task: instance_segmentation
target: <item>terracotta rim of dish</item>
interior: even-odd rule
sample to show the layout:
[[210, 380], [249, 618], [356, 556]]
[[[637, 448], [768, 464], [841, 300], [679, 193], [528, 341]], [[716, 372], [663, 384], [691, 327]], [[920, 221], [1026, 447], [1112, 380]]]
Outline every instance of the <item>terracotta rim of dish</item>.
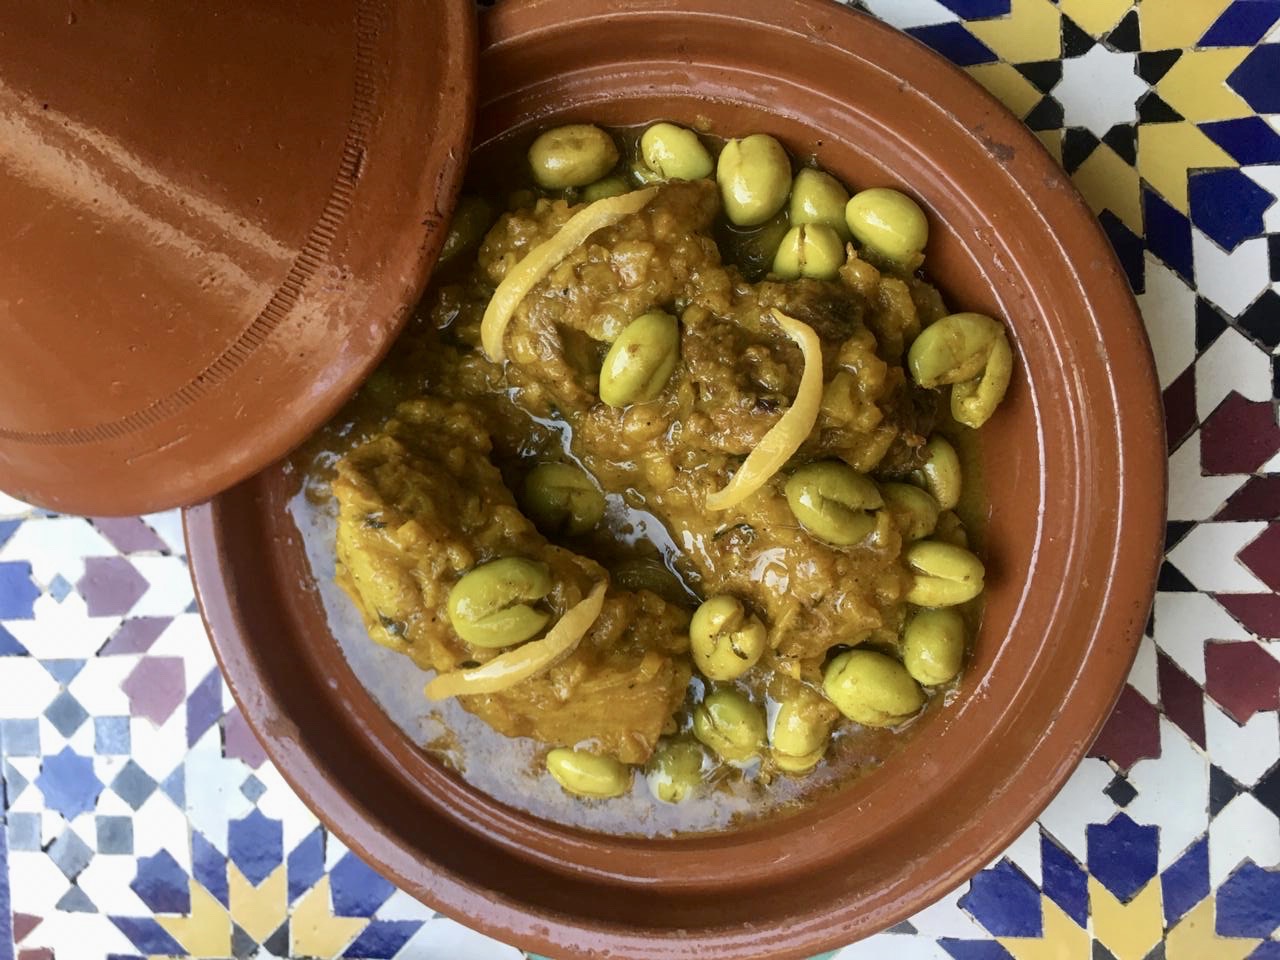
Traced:
[[[705, 0], [684, 4], [583, 1], [568, 23], [555, 0], [501, 4], [486, 17], [477, 143], [562, 118], [639, 123], [662, 103], [669, 118], [688, 122], [702, 109], [737, 130], [767, 128], [855, 183], [873, 175], [912, 186], [943, 223], [928, 272], [943, 290], [962, 289], [966, 307], [1016, 317], [1012, 331], [1026, 369], [1003, 417], [1022, 431], [981, 441], [1002, 454], [1001, 473], [988, 482], [1003, 500], [991, 518], [991, 540], [1006, 549], [987, 617], [1005, 631], [985, 628], [963, 695], [881, 770], [789, 816], [707, 836], [645, 841], [589, 834], [522, 815], [482, 795], [425, 758], [351, 677], [331, 639], [292, 636], [317, 623], [294, 532], [278, 524], [291, 481], [286, 470], [271, 471], [186, 514], [191, 562], [202, 609], [233, 693], [285, 776], [339, 836], [413, 894], [493, 936], [555, 956], [687, 957], [804, 956], [857, 939], [905, 918], [983, 866], [1037, 816], [1088, 749], [1121, 689], [1148, 615], [1162, 543], [1165, 476], [1163, 421], [1150, 352], [1132, 296], [1104, 235], [1063, 171], [1018, 120], [949, 63], [878, 21], [816, 0]], [[860, 101], [839, 96], [848, 76], [858, 77]], [[863, 143], [828, 140], [852, 124]], [[927, 161], [945, 147], [945, 164]]]

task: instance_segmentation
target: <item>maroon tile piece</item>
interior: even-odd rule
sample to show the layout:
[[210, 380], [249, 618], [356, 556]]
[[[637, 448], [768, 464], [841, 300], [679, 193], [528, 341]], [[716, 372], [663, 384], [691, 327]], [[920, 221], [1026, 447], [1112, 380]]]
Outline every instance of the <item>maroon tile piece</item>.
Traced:
[[148, 657], [142, 658], [121, 686], [130, 699], [130, 710], [133, 715], [150, 718], [157, 725], [163, 724], [186, 697], [184, 664], [180, 657]]
[[125, 557], [110, 557], [90, 557], [85, 560], [85, 572], [77, 584], [77, 588], [86, 602], [87, 611], [90, 616], [109, 616], [127, 614], [148, 589], [149, 584]]
[[42, 917], [15, 912], [12, 917], [13, 939], [15, 944], [20, 944], [42, 921]]
[[1214, 518], [1221, 521], [1272, 520], [1280, 519], [1280, 474], [1274, 475], [1252, 477], [1232, 496]]
[[1189, 436], [1196, 426], [1195, 391], [1195, 364], [1192, 364], [1163, 391], [1163, 399], [1165, 414], [1168, 449], [1171, 453]]
[[265, 762], [266, 756], [260, 743], [248, 725], [237, 706], [225, 714], [223, 722], [224, 742], [224, 755], [229, 758], [239, 759], [252, 768], [257, 768]]
[[166, 551], [169, 547], [140, 517], [94, 517], [90, 520], [95, 528], [122, 553], [131, 553], [145, 551]]
[[1280, 594], [1214, 594], [1214, 599], [1220, 604], [1248, 630], [1252, 633], [1264, 638], [1280, 638]]
[[1267, 527], [1259, 536], [1239, 552], [1238, 559], [1274, 591], [1280, 591], [1280, 522], [1276, 522]]
[[52, 949], [47, 947], [34, 948], [24, 949], [19, 951], [17, 960], [56, 960], [55, 955]]
[[1201, 458], [1203, 471], [1207, 474], [1246, 474], [1254, 472], [1280, 449], [1280, 431], [1272, 405], [1268, 402], [1252, 402], [1233, 391], [1207, 419], [1201, 429]]
[[173, 617], [138, 617], [124, 621], [116, 632], [100, 651], [98, 655], [119, 655], [145, 653], [160, 635], [172, 622]]
[[1126, 685], [1112, 714], [1089, 752], [1090, 756], [1111, 760], [1125, 772], [1139, 759], [1159, 757], [1161, 752], [1159, 734], [1158, 711], [1131, 686]]
[[1206, 746], [1203, 690], [1194, 680], [1181, 671], [1167, 655], [1158, 650], [1158, 677], [1161, 707], [1164, 713], [1196, 743], [1202, 747]]
[[1215, 641], [1205, 646], [1206, 670], [1206, 690], [1213, 699], [1225, 709], [1241, 724], [1247, 723], [1255, 713], [1280, 709], [1280, 662], [1265, 651], [1253, 640], [1231, 642]]

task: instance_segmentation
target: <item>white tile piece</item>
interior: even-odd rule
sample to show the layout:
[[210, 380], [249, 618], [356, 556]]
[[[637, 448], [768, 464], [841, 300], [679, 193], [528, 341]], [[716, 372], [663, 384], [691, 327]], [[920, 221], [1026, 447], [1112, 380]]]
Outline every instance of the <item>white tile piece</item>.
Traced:
[[181, 867], [189, 873], [191, 869], [191, 852], [188, 820], [184, 812], [173, 804], [161, 791], [157, 791], [142, 804], [134, 818], [134, 852], [137, 857], [150, 856], [166, 849]]
[[1206, 679], [1204, 653], [1204, 642], [1213, 639], [1248, 639], [1251, 635], [1212, 598], [1198, 593], [1161, 593], [1155, 596], [1155, 639], [1158, 647], [1165, 652], [1193, 679], [1203, 687]]
[[325, 870], [330, 871], [342, 858], [349, 851], [340, 838], [330, 832], [326, 832], [325, 849]]
[[950, 955], [934, 940], [916, 936], [889, 934], [885, 933], [874, 936], [842, 949], [835, 954], [833, 960], [923, 960], [950, 960]]
[[[1266, 165], [1247, 165], [1240, 168], [1251, 179], [1274, 196], [1280, 197], [1280, 165], [1268, 164]], [[1280, 202], [1275, 202], [1263, 213], [1263, 223], [1264, 233], [1280, 233]], [[1273, 127], [1280, 133], [1280, 115], [1268, 118]]]
[[68, 686], [68, 690], [92, 716], [129, 716], [129, 699], [120, 687], [137, 662], [137, 657], [122, 656], [94, 657], [87, 661], [84, 667]]
[[397, 889], [376, 911], [374, 915], [377, 919], [390, 920], [403, 920], [426, 921], [431, 920], [436, 915], [434, 910], [412, 897], [402, 890]]
[[158, 726], [146, 717], [135, 717], [131, 725], [131, 755], [135, 762], [154, 779], [160, 782], [165, 779], [188, 749], [185, 716], [185, 703], [180, 703], [167, 720]]
[[170, 616], [183, 613], [193, 601], [194, 594], [189, 571], [182, 557], [137, 555], [130, 558], [133, 565], [150, 586], [130, 613], [134, 616]]
[[24, 502], [11, 497], [0, 491], [0, 519], [9, 519], [27, 516], [32, 513], [34, 508]]
[[1265, 521], [1234, 521], [1230, 522], [1202, 522], [1190, 530], [1186, 535], [1168, 554], [1168, 559], [1201, 591], [1215, 593], [1267, 593], [1270, 589], [1237, 559], [1237, 555], [1269, 526]]
[[265, 793], [258, 799], [257, 806], [267, 817], [281, 821], [283, 825], [283, 843], [285, 851], [293, 849], [313, 831], [319, 822], [315, 816], [283, 779], [274, 765], [268, 762], [254, 772], [256, 776], [266, 789]]
[[24, 947], [44, 946], [50, 948], [56, 957], [74, 958], [74, 960], [103, 960], [111, 954], [137, 955], [136, 949], [128, 939], [105, 915], [86, 913], [59, 913], [55, 922], [45, 922], [36, 928], [24, 942]]
[[185, 757], [185, 796], [188, 815], [192, 828], [199, 831], [220, 851], [227, 851], [227, 825], [230, 820], [244, 818], [252, 809], [252, 805], [239, 788], [250, 771], [241, 761], [224, 758], [220, 752], [220, 741], [216, 736], [201, 739]]
[[1213, 820], [1209, 829], [1209, 869], [1211, 886], [1216, 890], [1247, 857], [1264, 868], [1280, 866], [1280, 821], [1249, 793], [1242, 793], [1232, 799]]
[[181, 510], [171, 510], [160, 513], [146, 515], [142, 516], [143, 521], [155, 531], [174, 554], [185, 555], [185, 543], [182, 525]]
[[207, 672], [207, 668], [201, 671], [201, 667], [216, 665], [207, 633], [198, 613], [179, 613], [156, 639], [148, 653], [152, 655], [174, 656], [192, 660], [193, 668], [187, 672], [188, 684], [198, 683]]
[[1227, 499], [1248, 480], [1245, 475], [1202, 476], [1200, 435], [1197, 430], [1179, 446], [1169, 458], [1168, 520], [1202, 520], [1213, 516]]
[[903, 30], [919, 26], [931, 25], [956, 20], [956, 15], [936, 0], [864, 0], [865, 5], [870, 12], [896, 27]]
[[449, 919], [440, 917], [427, 922], [396, 954], [397, 960], [456, 960], [464, 957], [468, 960], [522, 960], [523, 954], [518, 950], [485, 936]]
[[1209, 764], [1205, 757], [1171, 721], [1160, 716], [1160, 757], [1142, 759], [1134, 763], [1127, 778], [1139, 793], [1124, 810], [1135, 822], [1160, 824], [1159, 868], [1163, 870], [1176, 861], [1183, 851], [1204, 833], [1209, 821], [1206, 799], [1208, 794]]
[[1053, 95], [1063, 106], [1065, 125], [1069, 127], [1086, 127], [1100, 139], [1115, 125], [1134, 122], [1137, 114], [1136, 102], [1150, 87], [1136, 75], [1136, 54], [1112, 50], [1097, 43], [1084, 56], [1062, 60], [1062, 79], [1053, 89]]
[[1200, 230], [1192, 227], [1192, 243], [1198, 292], [1233, 317], [1239, 316], [1270, 283], [1267, 239], [1263, 237], [1246, 240], [1230, 253], [1223, 250]]
[[4, 703], [4, 717], [39, 717], [59, 690], [59, 685], [36, 660], [24, 657], [12, 657], [4, 659], [4, 670], [0, 672], [0, 703]]
[[1159, 699], [1157, 659], [1157, 652], [1154, 639], [1149, 635], [1144, 635], [1140, 642], [1133, 666], [1128, 677], [1128, 683], [1132, 686], [1147, 700], [1152, 703], [1157, 703]]
[[1152, 346], [1161, 389], [1167, 388], [1195, 359], [1195, 295], [1180, 277], [1148, 252], [1145, 256], [1145, 290], [1137, 299]]
[[91, 556], [113, 556], [118, 552], [83, 517], [59, 517], [31, 519], [23, 523], [0, 549], [0, 561], [24, 560], [30, 562], [35, 580], [45, 586], [56, 576], [60, 574], [71, 583], [77, 582], [84, 573], [84, 558]]
[[1215, 763], [1243, 785], [1250, 787], [1280, 759], [1280, 729], [1274, 712], [1256, 712], [1245, 725], [1241, 725], [1218, 707], [1210, 698], [1205, 697], [1206, 742], [1209, 753]]
[[1229, 393], [1235, 392], [1254, 402], [1271, 400], [1271, 358], [1259, 347], [1234, 328], [1228, 327], [1210, 346], [1197, 362], [1196, 379], [1197, 418], [1203, 423]]
[[97, 854], [77, 879], [77, 883], [101, 912], [121, 916], [147, 916], [151, 911], [128, 885], [137, 877], [136, 856], [129, 855], [115, 856]]
[[33, 605], [34, 618], [28, 620], [6, 621], [6, 629], [26, 647], [32, 657], [43, 659], [88, 658], [96, 653], [119, 626], [121, 618], [113, 616], [93, 617], [89, 615], [84, 599], [73, 591], [60, 604], [48, 593], [37, 598]]
[[1114, 772], [1106, 762], [1098, 758], [1086, 757], [1038, 820], [1042, 827], [1081, 863], [1087, 858], [1086, 827], [1091, 823], [1107, 823], [1115, 813], [1115, 804], [1103, 792], [1114, 776]]
[[958, 905], [958, 901], [968, 889], [967, 883], [960, 888], [950, 892], [911, 917], [910, 922], [917, 928], [921, 936], [933, 940], [946, 937], [969, 939], [984, 936], [983, 930], [971, 916]]
[[1033, 823], [1016, 838], [1004, 852], [1002, 856], [1006, 857], [1035, 883], [1039, 884], [1042, 876], [1041, 845], [1041, 835], [1038, 823]]
[[[67, 888], [68, 882], [60, 870], [44, 851], [19, 851], [9, 850], [9, 874], [15, 880], [10, 885], [11, 907], [13, 911], [43, 916], [52, 911], [55, 905]], [[54, 838], [46, 837], [46, 842]]]

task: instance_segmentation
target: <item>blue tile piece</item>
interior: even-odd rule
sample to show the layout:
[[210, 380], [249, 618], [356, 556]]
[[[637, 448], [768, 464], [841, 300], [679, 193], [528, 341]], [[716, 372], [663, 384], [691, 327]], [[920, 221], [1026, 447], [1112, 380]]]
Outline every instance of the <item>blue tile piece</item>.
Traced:
[[0, 520], [0, 547], [6, 543], [21, 524], [23, 520], [17, 519], [12, 519], [8, 520]]
[[129, 759], [111, 784], [111, 789], [135, 811], [154, 793], [157, 784], [134, 760]]
[[1190, 221], [1151, 189], [1143, 188], [1144, 222], [1147, 248], [1185, 280], [1190, 285], [1194, 285], [1194, 276]]
[[1232, 251], [1244, 241], [1263, 234], [1263, 214], [1276, 198], [1237, 168], [1226, 168], [1196, 172], [1190, 175], [1188, 183], [1191, 217], [1193, 223], [1225, 250]]
[[56, 680], [64, 687], [70, 684], [83, 669], [87, 661], [82, 659], [52, 659], [40, 661], [42, 667]]
[[1202, 47], [1225, 46], [1251, 46], [1263, 38], [1271, 27], [1280, 17], [1280, 0], [1236, 0], [1218, 17], [1201, 38], [1198, 45]]
[[31, 579], [31, 565], [26, 562], [0, 562], [0, 619], [33, 619], [33, 603], [40, 595], [40, 591]]
[[991, 940], [968, 940], [949, 938], [940, 938], [937, 943], [955, 960], [1014, 960], [1011, 954], [998, 942]]
[[104, 786], [94, 773], [92, 760], [75, 753], [67, 746], [59, 754], [45, 759], [35, 783], [43, 795], [47, 807], [60, 813], [69, 821], [81, 814], [93, 809]]
[[70, 913], [97, 913], [98, 909], [85, 892], [76, 885], [72, 885], [57, 902], [55, 906], [57, 910]]
[[223, 716], [222, 701], [222, 679], [218, 669], [214, 668], [196, 687], [188, 696], [186, 704], [188, 745], [193, 745]]
[[1011, 0], [939, 0], [942, 4], [963, 19], [970, 20], [989, 18], [1007, 15], [1011, 10]]
[[969, 892], [959, 900], [959, 905], [970, 913], [994, 936], [1039, 937], [1043, 932], [1043, 919], [1040, 892], [1029, 879], [1007, 860], [1003, 860], [994, 867], [980, 872], [971, 880]]
[[1246, 960], [1280, 960], [1280, 941], [1274, 940], [1268, 940], [1259, 945], [1249, 956]]
[[190, 912], [190, 893], [187, 873], [167, 850], [163, 849], [150, 857], [138, 857], [135, 878], [129, 886], [143, 903], [154, 913], [175, 913], [186, 914]]
[[1088, 903], [1087, 872], [1065, 851], [1046, 835], [1041, 833], [1042, 891], [1072, 919], [1082, 927], [1087, 927], [1088, 913]]
[[38, 757], [41, 753], [38, 720], [29, 718], [13, 718], [0, 720], [0, 748], [6, 756], [25, 757]]
[[3, 625], [0, 625], [0, 657], [9, 656], [27, 656], [28, 652], [9, 631], [5, 629]]
[[1087, 855], [1089, 872], [1122, 902], [1127, 902], [1157, 874], [1159, 832], [1157, 827], [1136, 824], [1127, 814], [1119, 813], [1108, 824], [1092, 824], [1087, 827]]
[[72, 829], [68, 828], [49, 845], [48, 856], [68, 880], [73, 880], [86, 868], [93, 858], [94, 852]]
[[1257, 113], [1280, 113], [1280, 83], [1275, 82], [1280, 73], [1280, 43], [1268, 43], [1256, 46], [1227, 78], [1227, 82]]
[[1131, 231], [1116, 215], [1109, 210], [1104, 209], [1099, 216], [1099, 221], [1110, 242], [1125, 273], [1131, 289], [1137, 294], [1145, 291], [1145, 266], [1144, 245], [1142, 239]]
[[352, 853], [346, 853], [330, 872], [330, 877], [333, 911], [336, 916], [369, 917], [391, 896], [395, 889], [391, 883], [374, 871]]
[[133, 854], [134, 839], [132, 818], [125, 816], [98, 816], [95, 823], [96, 831], [97, 851], [102, 854], [121, 855]]
[[162, 792], [170, 798], [177, 807], [181, 808], [185, 807], [185, 769], [181, 764], [159, 785]]
[[0, 823], [0, 960], [13, 960], [14, 953], [13, 948], [14, 940], [11, 922], [11, 902], [9, 885], [8, 849], [6, 833], [3, 823]]
[[9, 812], [8, 817], [8, 833], [10, 846], [15, 850], [32, 852], [40, 850], [42, 846], [41, 817], [39, 813], [27, 812]]
[[95, 738], [94, 752], [100, 755], [129, 755], [131, 746], [130, 718], [125, 716], [102, 716], [94, 718]]
[[229, 884], [227, 873], [225, 856], [197, 830], [191, 830], [191, 841], [193, 876], [213, 897], [225, 907], [229, 908]]
[[967, 66], [994, 61], [998, 59], [994, 52], [958, 22], [952, 21], [940, 24], [911, 28], [907, 32], [959, 66]]
[[153, 917], [123, 917], [111, 916], [110, 919], [141, 952], [150, 955], [177, 956], [184, 957], [189, 955], [175, 939], [163, 929]]
[[246, 818], [228, 823], [228, 850], [230, 858], [249, 882], [256, 886], [268, 877], [283, 861], [283, 826], [280, 821], [268, 819], [260, 810], [255, 809]]
[[46, 591], [60, 604], [72, 590], [72, 586], [65, 578], [58, 574], [50, 582]]
[[373, 920], [347, 948], [341, 956], [358, 960], [391, 960], [397, 953], [424, 924], [420, 921], [396, 920]]
[[288, 897], [291, 904], [318, 882], [324, 873], [324, 834], [322, 828], [317, 827], [289, 853], [287, 860], [287, 875]]
[[1216, 895], [1216, 916], [1215, 929], [1220, 936], [1268, 938], [1280, 925], [1280, 870], [1272, 871], [1263, 869], [1249, 860], [1243, 865], [1218, 888]]
[[1199, 125], [1201, 130], [1237, 162], [1243, 165], [1280, 163], [1280, 135], [1262, 117], [1250, 116], [1242, 118], [1204, 123]]
[[28, 785], [28, 781], [11, 763], [6, 760], [3, 766], [4, 791], [9, 802], [14, 801]]
[[45, 710], [44, 714], [54, 728], [65, 738], [70, 738], [84, 723], [88, 718], [90, 713], [68, 692], [64, 690], [53, 699]]
[[1162, 885], [1163, 905], [1166, 927], [1170, 928], [1193, 907], [1204, 899], [1210, 892], [1208, 865], [1208, 836], [1201, 838], [1176, 861], [1162, 873]]

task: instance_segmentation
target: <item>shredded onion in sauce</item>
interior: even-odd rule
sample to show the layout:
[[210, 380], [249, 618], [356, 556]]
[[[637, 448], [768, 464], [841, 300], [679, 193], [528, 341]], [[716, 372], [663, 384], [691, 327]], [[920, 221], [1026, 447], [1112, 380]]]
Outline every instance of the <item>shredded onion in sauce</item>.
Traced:
[[774, 319], [801, 349], [804, 365], [800, 384], [791, 406], [751, 452], [726, 487], [706, 497], [706, 507], [710, 510], [723, 510], [735, 506], [766, 483], [799, 448], [814, 427], [819, 413], [823, 389], [823, 374], [821, 346], [818, 336], [810, 326], [783, 313], [775, 308], [771, 312]]
[[592, 589], [588, 596], [568, 610], [542, 639], [526, 643], [491, 660], [476, 668], [440, 674], [429, 682], [425, 690], [427, 697], [435, 701], [461, 695], [489, 694], [507, 689], [548, 669], [564, 657], [572, 653], [599, 616], [604, 602], [608, 581], [600, 581]]
[[533, 288], [593, 233], [636, 213], [649, 203], [657, 193], [657, 186], [644, 189], [596, 201], [576, 213], [551, 237], [539, 244], [508, 272], [496, 289], [486, 309], [481, 326], [481, 341], [484, 352], [491, 361], [502, 362], [505, 358], [504, 335], [518, 306]]

